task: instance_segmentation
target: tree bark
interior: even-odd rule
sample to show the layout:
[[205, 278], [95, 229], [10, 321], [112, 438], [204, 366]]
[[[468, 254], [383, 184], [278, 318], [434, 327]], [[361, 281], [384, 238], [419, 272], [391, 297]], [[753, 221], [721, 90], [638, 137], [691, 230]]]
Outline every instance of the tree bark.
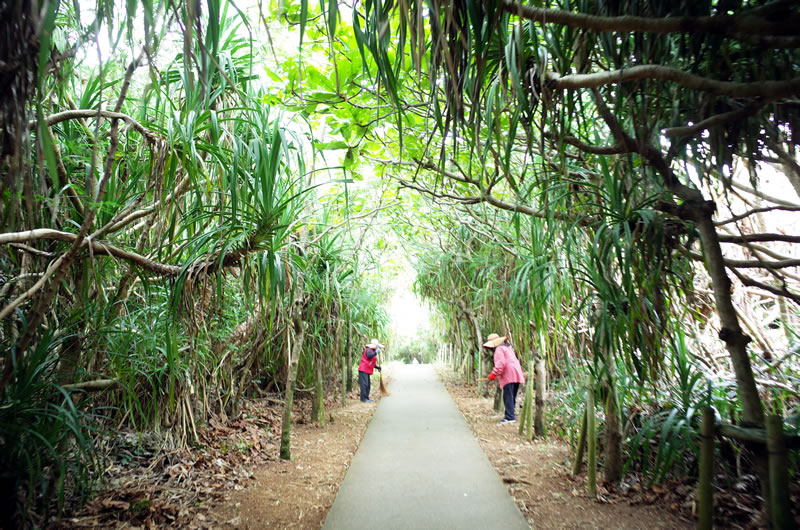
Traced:
[[793, 95], [800, 91], [800, 78], [796, 78], [785, 81], [763, 81], [748, 83], [721, 81], [706, 78], [685, 72], [674, 68], [653, 64], [649, 65], [639, 65], [620, 70], [586, 74], [574, 74], [562, 76], [554, 72], [547, 72], [547, 83], [552, 89], [571, 90], [582, 88], [594, 88], [607, 85], [644, 79], [653, 79], [674, 82], [688, 89], [737, 98], [756, 98], [779, 99]]
[[351, 341], [351, 311], [348, 307], [347, 319], [346, 352], [346, 390], [349, 394], [353, 389], [353, 380], [352, 373], [353, 361], [351, 349], [352, 346]]
[[462, 303], [462, 309], [472, 325], [475, 339], [476, 340], [475, 347], [472, 354], [473, 362], [472, 368], [474, 369], [477, 360], [477, 366], [478, 394], [485, 397], [488, 396], [488, 386], [481, 380], [484, 376], [483, 357], [481, 353], [482, 349], [482, 342], [479, 323], [476, 314], [468, 309]]
[[608, 364], [608, 376], [605, 409], [605, 419], [606, 423], [605, 438], [605, 458], [604, 477], [606, 482], [613, 484], [619, 481], [622, 472], [623, 462], [621, 446], [622, 440], [620, 414], [616, 390], [616, 363], [612, 354]]
[[323, 352], [318, 352], [315, 359], [315, 387], [314, 398], [312, 404], [312, 421], [316, 421], [320, 427], [324, 426], [325, 421], [324, 394], [324, 365]]
[[697, 226], [703, 246], [706, 268], [710, 275], [717, 308], [722, 326], [719, 336], [725, 343], [731, 357], [743, 408], [743, 420], [754, 425], [764, 425], [764, 416], [762, 403], [758, 393], [747, 350], [747, 346], [751, 339], [743, 331], [739, 323], [738, 315], [733, 304], [731, 294], [731, 282], [726, 272], [721, 248], [712, 217], [715, 206], [713, 202], [704, 202], [700, 204], [690, 205], [690, 216]]
[[796, 35], [797, 21], [796, 17], [773, 21], [764, 16], [751, 15], [732, 15], [659, 17], [623, 16], [599, 16], [556, 9], [536, 8], [511, 0], [503, 0], [501, 4], [503, 10], [521, 18], [546, 24], [555, 24], [601, 32], [628, 32], [662, 34], [669, 33], [707, 33], [725, 35], [730, 37], [755, 36], [771, 37], [781, 35], [792, 36]]
[[[545, 360], [540, 356], [536, 359], [535, 366], [535, 399], [536, 407], [534, 425], [537, 436], [544, 436], [545, 432], [545, 422], [544, 418], [545, 408], [545, 396], [547, 383], [546, 379]], [[529, 378], [533, 377], [533, 373], [530, 373]]]
[[[285, 393], [284, 407], [282, 417], [282, 426], [280, 448], [280, 458], [286, 460], [291, 459], [291, 426], [293, 399], [296, 381], [298, 363], [304, 343], [306, 326], [304, 318], [304, 280], [302, 271], [296, 270], [295, 275], [295, 282], [293, 288], [293, 300], [290, 312], [291, 326], [287, 326], [287, 352], [289, 356], [287, 366], [287, 379]], [[301, 252], [305, 251], [308, 235], [307, 227], [304, 225], [301, 229], [299, 247]], [[293, 333], [294, 341], [293, 346], [290, 339]]]
[[306, 324], [302, 317], [302, 280], [298, 280], [300, 294], [295, 294], [292, 310], [292, 326], [287, 326], [287, 339], [294, 335], [294, 344], [287, 340], [287, 352], [289, 359], [287, 366], [287, 378], [284, 399], [284, 406], [282, 416], [282, 424], [280, 448], [280, 459], [291, 460], [291, 426], [293, 399], [296, 381], [298, 360], [302, 351], [305, 335]]

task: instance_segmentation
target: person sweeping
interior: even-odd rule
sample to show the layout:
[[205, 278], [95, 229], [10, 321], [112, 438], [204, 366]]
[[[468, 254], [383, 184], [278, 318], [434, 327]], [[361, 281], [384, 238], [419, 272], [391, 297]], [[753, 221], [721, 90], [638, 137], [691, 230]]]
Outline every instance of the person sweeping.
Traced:
[[521, 366], [506, 336], [501, 337], [494, 333], [487, 336], [487, 341], [483, 346], [493, 352], [494, 368], [488, 377], [490, 381], [497, 379], [502, 390], [505, 409], [504, 418], [498, 422], [502, 424], [515, 422], [515, 403], [520, 384], [524, 384], [525, 380]]
[[380, 373], [381, 367], [377, 365], [377, 357], [379, 349], [384, 346], [379, 343], [377, 339], [373, 339], [370, 343], [366, 345], [362, 354], [362, 358], [358, 368], [359, 374], [359, 378], [360, 398], [361, 402], [373, 402], [369, 397], [371, 384], [370, 379], [373, 372], [376, 368]]

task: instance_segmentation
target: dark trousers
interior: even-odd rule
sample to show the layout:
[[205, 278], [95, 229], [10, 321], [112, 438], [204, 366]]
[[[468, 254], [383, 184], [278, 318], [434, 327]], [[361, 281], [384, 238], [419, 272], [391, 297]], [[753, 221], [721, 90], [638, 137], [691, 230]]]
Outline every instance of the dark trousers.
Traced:
[[507, 420], [515, 420], [515, 402], [520, 383], [508, 383], [503, 388], [503, 399], [505, 407], [505, 414], [504, 418]]
[[369, 399], [371, 381], [370, 383], [370, 374], [364, 373], [366, 372], [359, 371], [359, 377], [360, 397], [361, 401], [365, 401]]

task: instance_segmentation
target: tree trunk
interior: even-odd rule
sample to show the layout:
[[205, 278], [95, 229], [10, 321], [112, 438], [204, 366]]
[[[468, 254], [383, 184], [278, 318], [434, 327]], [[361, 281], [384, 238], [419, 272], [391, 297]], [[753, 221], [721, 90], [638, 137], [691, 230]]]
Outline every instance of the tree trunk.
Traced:
[[[742, 421], [747, 426], [763, 426], [765, 420], [762, 403], [757, 389], [747, 349], [750, 337], [745, 334], [740, 326], [738, 316], [732, 301], [731, 292], [732, 285], [726, 271], [720, 243], [712, 218], [715, 207], [714, 203], [704, 201], [690, 205], [690, 215], [697, 225], [704, 252], [706, 268], [711, 278], [715, 301], [721, 324], [719, 336], [724, 342], [730, 355], [736, 379], [739, 398], [742, 408]], [[757, 444], [748, 446], [753, 454], [753, 459], [760, 481], [762, 498], [770, 499], [770, 486], [767, 454], [764, 446]], [[769, 514], [770, 502], [765, 502]]]
[[[743, 411], [742, 418], [745, 423], [751, 425], [764, 425], [763, 405], [759, 396], [747, 350], [750, 339], [742, 330], [732, 301], [731, 290], [732, 285], [727, 273], [719, 239], [713, 220], [716, 207], [713, 201], [706, 201], [701, 191], [684, 185], [672, 171], [661, 150], [649, 144], [638, 141], [626, 133], [597, 90], [593, 90], [593, 95], [598, 111], [617, 140], [631, 152], [639, 153], [661, 176], [664, 183], [671, 193], [684, 202], [670, 211], [682, 219], [694, 222], [700, 235], [706, 269], [711, 279], [715, 302], [721, 323], [720, 338], [725, 344], [730, 356], [736, 379], [739, 398]], [[770, 499], [768, 465], [764, 448], [760, 446], [751, 446], [754, 456], [755, 465], [762, 487], [762, 498]]]
[[321, 351], [316, 355], [315, 366], [315, 388], [314, 399], [312, 405], [312, 421], [316, 421], [321, 428], [325, 424], [324, 389], [324, 362]]
[[[288, 371], [285, 392], [284, 407], [282, 417], [282, 427], [280, 449], [280, 458], [286, 460], [291, 459], [291, 422], [294, 390], [296, 382], [298, 362], [301, 355], [305, 337], [306, 324], [303, 313], [304, 303], [304, 280], [302, 271], [296, 271], [293, 289], [293, 300], [290, 312], [291, 325], [287, 326], [287, 352], [289, 356], [287, 366]], [[307, 227], [303, 226], [300, 233], [300, 253], [305, 250], [308, 237]], [[294, 335], [294, 345], [291, 342], [292, 331]]]
[[478, 372], [477, 376], [478, 382], [478, 394], [481, 396], [488, 397], [489, 387], [481, 380], [484, 376], [484, 365], [482, 351], [482, 342], [479, 323], [476, 315], [471, 311], [467, 310], [465, 306], [462, 306], [462, 309], [471, 323], [473, 327], [474, 336], [476, 341], [475, 346], [476, 349], [472, 349], [473, 363], [473, 370], [475, 365], [476, 360]]
[[595, 405], [595, 390], [594, 386], [588, 386], [586, 404], [587, 426], [587, 487], [589, 495], [596, 496], [596, 473], [597, 469], [596, 446], [596, 428]]
[[[545, 364], [544, 358], [540, 357], [536, 360], [535, 367], [535, 401], [536, 407], [534, 423], [535, 432], [537, 436], [544, 436], [545, 432], [545, 423], [544, 419], [545, 405], [545, 395], [547, 386]], [[529, 378], [534, 374], [529, 374]]]
[[495, 386], [496, 389], [494, 398], [493, 409], [497, 412], [501, 412], [504, 406], [502, 396], [502, 391], [499, 386]]
[[[598, 91], [594, 90], [593, 95], [598, 111], [617, 140], [631, 152], [639, 153], [661, 176], [664, 183], [671, 193], [684, 202], [669, 211], [682, 219], [694, 222], [698, 230], [704, 253], [705, 265], [712, 282], [714, 297], [722, 328], [719, 335], [730, 355], [736, 378], [740, 401], [743, 409], [743, 421], [755, 425], [764, 425], [764, 416], [763, 407], [757, 389], [747, 351], [747, 345], [751, 339], [742, 331], [731, 297], [731, 282], [727, 274], [718, 235], [712, 219], [717, 206], [712, 201], [706, 201], [701, 192], [681, 183], [668, 164], [661, 151], [652, 145], [640, 142], [626, 133], [616, 118], [611, 112]], [[762, 469], [766, 472], [766, 458]], [[762, 474], [762, 485], [766, 476]], [[764, 491], [764, 499], [768, 492]]]
[[[287, 340], [287, 351], [289, 358], [287, 365], [287, 377], [284, 400], [284, 407], [282, 417], [282, 425], [280, 449], [280, 458], [286, 460], [292, 459], [290, 446], [291, 438], [291, 426], [293, 399], [296, 381], [298, 362], [304, 342], [306, 324], [302, 317], [302, 294], [296, 294], [292, 309], [292, 326], [287, 326], [287, 339], [291, 337], [293, 327], [294, 337], [294, 344]], [[297, 282], [302, 288], [302, 279]]]
[[341, 404], [343, 407], [346, 406], [347, 401], [347, 374], [348, 368], [347, 355], [342, 355], [341, 358]]
[[605, 441], [605, 464], [604, 475], [605, 481], [611, 484], [618, 482], [621, 477], [623, 462], [621, 446], [622, 440], [620, 414], [616, 390], [616, 366], [614, 356], [610, 355], [608, 366], [608, 376], [605, 409], [606, 420]]
[[351, 341], [351, 311], [348, 307], [347, 319], [346, 344], [346, 385], [346, 390], [349, 394], [353, 389], [353, 382], [352, 371], [353, 361], [351, 349], [352, 346]]
[[573, 464], [572, 475], [576, 476], [579, 474], [582, 464], [583, 457], [586, 449], [587, 431], [587, 416], [586, 409], [584, 408], [578, 440]]

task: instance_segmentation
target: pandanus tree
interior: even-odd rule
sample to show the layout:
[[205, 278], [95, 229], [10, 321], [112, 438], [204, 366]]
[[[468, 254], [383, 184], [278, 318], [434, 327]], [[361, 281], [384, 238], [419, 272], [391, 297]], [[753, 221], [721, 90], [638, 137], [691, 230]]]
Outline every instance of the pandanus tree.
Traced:
[[[323, 349], [336, 358], [344, 353], [330, 341], [303, 345], [302, 335], [327, 334], [303, 325], [310, 310], [334, 320], [343, 308], [377, 290], [366, 278], [343, 287], [354, 246], [334, 237], [346, 226], [313, 210], [319, 167], [309, 123], [279, 104], [255, 73], [258, 52], [248, 17], [231, 4], [214, 0], [204, 3], [127, 3], [124, 10], [108, 4], [13, 2], [3, 5], [0, 155], [0, 219], [0, 455], [3, 517], [47, 511], [56, 498], [60, 509], [67, 492], [88, 493], [100, 468], [91, 430], [109, 424], [161, 433], [165, 446], [189, 444], [208, 417], [238, 415], [242, 398], [266, 391], [285, 392], [293, 388], [286, 369]], [[378, 311], [352, 314], [353, 327], [374, 331], [384, 324]], [[347, 220], [354, 197], [350, 201], [332, 202], [328, 215]], [[315, 240], [308, 226], [319, 213], [328, 240]], [[314, 374], [301, 382], [314, 384]]]
[[[619, 380], [632, 374], [641, 390], [671, 364], [691, 390], [695, 378], [686, 368], [680, 304], [692, 298], [690, 259], [704, 265], [734, 372], [742, 422], [761, 424], [764, 410], [730, 280], [779, 298], [784, 321], [798, 301], [796, 261], [768, 245], [798, 243], [797, 235], [754, 232], [760, 213], [800, 209], [792, 199], [771, 197], [759, 189], [763, 167], [777, 168], [794, 190], [800, 189], [796, 139], [800, 12], [794, 2], [725, 0], [702, 2], [540, 2], [532, 6], [508, 0], [359, 3], [348, 7], [352, 21], [342, 21], [336, 3], [321, 3], [319, 17], [307, 2], [283, 3], [257, 27], [236, 5], [219, 2], [97, 4], [90, 9], [75, 3], [15, 1], [7, 2], [0, 26], [0, 199], [2, 206], [0, 313], [0, 391], [2, 395], [3, 465], [33, 479], [47, 469], [57, 478], [45, 493], [65, 491], [64, 477], [93, 458], [85, 426], [92, 424], [73, 398], [99, 389], [125, 422], [166, 431], [176, 444], [185, 443], [208, 413], [233, 414], [241, 395], [266, 388], [291, 393], [295, 383], [320, 385], [325, 371], [386, 323], [378, 307], [379, 292], [366, 277], [365, 234], [350, 225], [351, 188], [368, 164], [384, 179], [437, 200], [422, 216], [443, 239], [420, 252], [418, 292], [439, 304], [463, 351], [469, 376], [478, 370], [481, 336], [490, 330], [511, 332], [523, 355], [547, 354], [555, 371], [584, 343], [592, 353], [588, 371], [604, 391], [607, 416], [618, 419], [627, 390]], [[315, 209], [320, 160], [329, 152], [341, 155], [327, 174], [345, 183], [342, 200], [323, 212]], [[270, 33], [282, 22], [298, 30], [297, 50], [262, 79], [258, 62], [283, 44]], [[757, 201], [745, 211], [721, 220], [719, 210], [742, 190]], [[59, 460], [59, 449], [74, 443], [76, 458]], [[736, 245], [748, 259], [732, 259], [722, 246]], [[347, 314], [345, 341], [335, 320]], [[611, 424], [609, 446], [617, 445], [616, 427]], [[736, 177], [745, 167], [750, 183]]]
[[[779, 235], [745, 233], [722, 237], [714, 224], [719, 205], [710, 199], [709, 189], [729, 194], [735, 165], [746, 162], [754, 186], [759, 185], [759, 163], [783, 165], [787, 180], [797, 187], [796, 135], [799, 58], [796, 28], [800, 15], [793, 2], [546, 2], [533, 6], [511, 1], [464, 3], [446, 1], [430, 3], [366, 3], [356, 6], [353, 25], [363, 53], [371, 57], [381, 82], [404, 118], [410, 92], [399, 88], [412, 80], [411, 68], [420, 74], [416, 94], [424, 94], [431, 110], [431, 128], [439, 138], [428, 162], [424, 151], [413, 164], [436, 175], [426, 183], [417, 181], [408, 184], [438, 197], [466, 204], [485, 203], [518, 213], [563, 221], [596, 230], [596, 223], [582, 203], [586, 188], [603, 184], [592, 170], [605, 163], [624, 191], [650, 200], [639, 219], [630, 219], [627, 229], [637, 236], [647, 237], [637, 226], [653, 218], [676, 233], [685, 252], [698, 239], [721, 324], [719, 338], [726, 346], [735, 375], [743, 423], [763, 425], [764, 411], [748, 354], [749, 337], [743, 330], [731, 297], [731, 277], [796, 303], [800, 298], [787, 282], [797, 261], [772, 254], [737, 262], [724, 258], [722, 241], [751, 247], [754, 240], [784, 239]], [[772, 281], [762, 281], [745, 272], [756, 267], [771, 271]], [[769, 205], [770, 209], [794, 208], [786, 203]]]

